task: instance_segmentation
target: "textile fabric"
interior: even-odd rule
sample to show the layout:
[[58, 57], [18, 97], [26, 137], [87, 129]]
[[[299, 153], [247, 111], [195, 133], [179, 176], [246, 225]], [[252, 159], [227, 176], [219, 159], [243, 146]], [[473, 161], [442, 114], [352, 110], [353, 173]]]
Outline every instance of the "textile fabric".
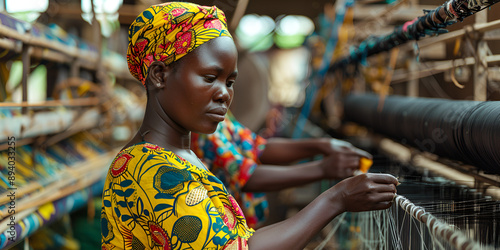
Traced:
[[160, 147], [149, 143], [140, 143], [123, 150], [117, 155], [110, 168], [106, 179], [103, 194], [103, 204], [101, 216], [102, 249], [247, 249], [247, 239], [255, 232], [247, 226], [244, 215], [234, 198], [229, 194], [224, 186], [213, 174], [206, 170], [198, 168], [175, 154]]
[[268, 204], [264, 193], [258, 193], [242, 192], [241, 190], [253, 173], [259, 162], [258, 158], [261, 154], [265, 147], [266, 140], [253, 132], [237, 121], [235, 117], [229, 111], [224, 121], [220, 123], [216, 131], [212, 134], [200, 134], [192, 133], [192, 138], [191, 147], [195, 154], [209, 166], [209, 170], [222, 181], [243, 208], [249, 227], [256, 227], [259, 223], [264, 221], [268, 213]]
[[223, 36], [232, 37], [227, 29], [226, 17], [222, 11], [214, 6], [202, 6], [195, 4], [183, 2], [171, 2], [163, 4], [154, 5], [143, 11], [135, 20], [131, 25], [129, 29], [129, 44], [127, 54], [127, 59], [129, 70], [133, 76], [144, 84], [147, 76], [147, 71], [152, 62], [157, 61], [163, 62], [167, 65], [178, 60], [201, 45], [212, 39]]

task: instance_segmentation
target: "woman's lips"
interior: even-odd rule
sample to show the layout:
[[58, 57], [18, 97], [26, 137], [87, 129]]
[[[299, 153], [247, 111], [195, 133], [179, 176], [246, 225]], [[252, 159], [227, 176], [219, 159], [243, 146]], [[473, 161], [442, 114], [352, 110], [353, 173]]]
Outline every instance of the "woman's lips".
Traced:
[[225, 119], [225, 115], [213, 113], [208, 113], [208, 116], [212, 118], [212, 119], [216, 121], [221, 122]]
[[225, 116], [227, 112], [227, 108], [221, 107], [219, 108], [213, 109], [208, 111], [208, 116], [209, 116], [216, 121], [221, 122], [225, 119]]

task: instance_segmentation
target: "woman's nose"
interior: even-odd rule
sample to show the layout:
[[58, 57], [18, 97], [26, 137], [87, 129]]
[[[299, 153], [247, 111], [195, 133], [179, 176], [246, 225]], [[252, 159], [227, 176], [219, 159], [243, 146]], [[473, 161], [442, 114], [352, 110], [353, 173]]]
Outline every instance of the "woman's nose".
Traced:
[[228, 86], [224, 83], [220, 83], [222, 84], [219, 84], [217, 91], [215, 95], [215, 99], [220, 102], [228, 102], [231, 100], [233, 91], [231, 87], [226, 87]]

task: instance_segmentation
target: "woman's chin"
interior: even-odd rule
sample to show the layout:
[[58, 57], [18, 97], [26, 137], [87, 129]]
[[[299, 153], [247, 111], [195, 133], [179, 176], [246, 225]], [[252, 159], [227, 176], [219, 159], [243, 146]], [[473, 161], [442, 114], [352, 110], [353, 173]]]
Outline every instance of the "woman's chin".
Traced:
[[196, 133], [203, 134], [210, 134], [214, 133], [217, 129], [218, 122], [215, 126], [211, 126], [207, 127], [204, 128], [199, 130], [200, 131], [195, 131]]

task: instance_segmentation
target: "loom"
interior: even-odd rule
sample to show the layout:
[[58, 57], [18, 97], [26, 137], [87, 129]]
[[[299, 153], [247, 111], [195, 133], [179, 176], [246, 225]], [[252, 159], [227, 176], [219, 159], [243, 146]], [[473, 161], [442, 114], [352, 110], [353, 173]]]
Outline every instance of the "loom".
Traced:
[[375, 158], [375, 165], [371, 172], [381, 172], [390, 173], [398, 177], [402, 184], [398, 188], [399, 195], [395, 198], [393, 206], [388, 210], [359, 213], [350, 213], [342, 223], [349, 227], [342, 232], [344, 238], [353, 239], [349, 244], [356, 245], [356, 249], [497, 249], [500, 245], [499, 236], [500, 202], [476, 189], [458, 183], [454, 180], [450, 180], [419, 169], [409, 164], [398, 163], [380, 155]]
[[396, 161], [382, 154], [375, 154], [373, 166], [369, 172], [390, 173], [398, 177], [402, 185], [398, 186], [398, 193], [391, 208], [387, 210], [358, 213], [348, 213], [332, 222], [334, 226], [327, 238], [317, 249], [324, 249], [328, 242], [336, 248], [367, 249], [500, 249], [500, 204], [498, 192], [495, 197], [488, 195], [489, 188], [499, 187], [498, 176], [500, 172], [500, 144], [500, 102], [459, 101], [425, 98], [413, 98], [398, 96], [390, 96], [383, 99], [371, 94], [348, 96], [344, 102], [344, 112], [347, 120], [367, 127], [372, 133], [397, 142], [403, 147], [411, 148], [415, 153], [423, 151], [458, 164], [470, 164], [477, 168], [471, 171], [475, 174], [486, 172], [494, 175], [490, 186], [473, 179], [463, 180], [462, 176], [454, 175], [444, 178], [423, 168], [417, 168], [410, 162]]
[[[401, 183], [391, 209], [358, 213], [347, 213], [335, 219], [330, 226], [331, 230], [323, 241], [316, 249], [328, 249], [327, 245], [335, 249], [500, 249], [500, 243], [500, 180], [500, 102], [463, 101], [397, 96], [388, 96], [382, 92], [382, 98], [371, 94], [349, 96], [343, 100], [345, 120], [366, 127], [371, 133], [370, 139], [375, 147], [374, 165], [370, 172], [390, 173], [398, 177]], [[398, 46], [431, 35], [438, 35], [448, 32], [444, 28], [498, 2], [499, 1], [449, 0], [435, 10], [424, 10], [425, 15], [406, 22], [388, 35], [368, 38], [349, 51], [345, 56], [325, 65], [329, 73], [346, 74], [347, 65], [366, 63], [367, 57], [391, 50], [389, 72], [384, 83], [388, 88], [396, 63]], [[303, 120], [309, 113], [309, 102], [314, 99], [317, 87], [314, 83], [301, 114]], [[487, 98], [475, 92], [475, 101]], [[418, 96], [411, 84], [409, 95]], [[318, 85], [323, 81], [312, 81]], [[300, 122], [297, 130], [301, 131]], [[454, 82], [457, 87], [462, 87]]]

